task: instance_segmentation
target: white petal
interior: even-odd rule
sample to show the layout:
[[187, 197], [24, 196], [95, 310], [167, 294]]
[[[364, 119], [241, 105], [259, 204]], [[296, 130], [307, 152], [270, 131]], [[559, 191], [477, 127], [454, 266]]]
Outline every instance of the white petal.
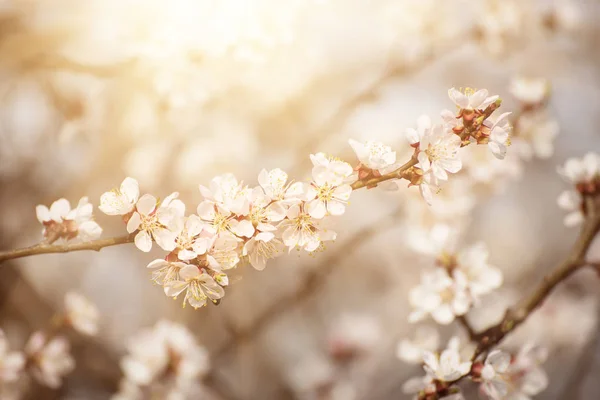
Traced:
[[120, 188], [120, 192], [127, 198], [128, 202], [133, 204], [138, 200], [139, 196], [139, 185], [137, 181], [133, 178], [127, 177], [121, 184]]
[[42, 223], [50, 220], [51, 218], [50, 212], [48, 208], [44, 205], [40, 205], [36, 206], [36, 215], [39, 222]]
[[155, 197], [149, 194], [145, 194], [140, 198], [136, 204], [137, 211], [143, 215], [149, 215], [154, 211], [156, 204], [157, 201]]
[[187, 265], [181, 269], [179, 273], [181, 278], [185, 280], [195, 279], [199, 277], [201, 275], [199, 270], [197, 266], [193, 265]]
[[484, 102], [488, 97], [488, 92], [486, 89], [482, 89], [469, 96], [469, 102], [470, 108], [474, 109], [478, 109]]
[[511, 358], [509, 354], [500, 350], [494, 350], [490, 352], [485, 362], [488, 363], [493, 367], [495, 371], [501, 373], [506, 372], [510, 364]]
[[136, 231], [139, 227], [141, 223], [141, 217], [139, 213], [138, 212], [134, 212], [131, 216], [127, 223], [127, 231], [128, 233], [132, 233]]
[[152, 244], [152, 240], [149, 234], [145, 231], [140, 231], [135, 237], [134, 241], [136, 246], [139, 249], [144, 252], [148, 252], [151, 250]]
[[54, 221], [58, 222], [62, 222], [64, 217], [66, 217], [70, 210], [71, 210], [69, 201], [63, 198], [61, 198], [53, 203], [50, 208], [51, 217]]
[[157, 228], [152, 233], [153, 237], [156, 242], [163, 250], [167, 251], [171, 251], [175, 249], [176, 245], [177, 232], [173, 232], [167, 229], [161, 228]]
[[469, 99], [462, 93], [454, 88], [451, 88], [448, 92], [448, 94], [450, 98], [455, 104], [461, 108], [468, 108], [469, 106]]
[[309, 215], [313, 218], [318, 219], [322, 219], [326, 214], [327, 209], [324, 202], [318, 199], [313, 199], [315, 200], [312, 200], [306, 204], [306, 208]]
[[157, 259], [155, 260], [154, 260], [147, 265], [147, 268], [153, 269], [157, 268], [161, 268], [169, 265], [169, 264], [166, 260], [162, 259]]
[[341, 202], [339, 202], [335, 200], [332, 200], [327, 202], [327, 210], [330, 215], [335, 216], [339, 216], [344, 214], [345, 210], [345, 204]]

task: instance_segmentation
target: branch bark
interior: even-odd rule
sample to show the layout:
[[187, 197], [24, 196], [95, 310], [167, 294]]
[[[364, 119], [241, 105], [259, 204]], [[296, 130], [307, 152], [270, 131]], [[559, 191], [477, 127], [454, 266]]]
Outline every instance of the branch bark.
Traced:
[[475, 334], [475, 339], [479, 344], [475, 353], [474, 358], [486, 351], [503, 340], [504, 337], [515, 329], [525, 321], [529, 315], [539, 307], [556, 286], [582, 267], [587, 265], [585, 257], [589, 248], [600, 228], [600, 216], [595, 213], [591, 213], [580, 233], [579, 237], [567, 258], [545, 277], [535, 290], [529, 295], [524, 298], [514, 307], [508, 310], [502, 320], [498, 324], [494, 325], [479, 333]]
[[43, 243], [28, 247], [8, 251], [0, 252], [0, 263], [8, 260], [41, 254], [62, 253], [91, 250], [92, 251], [99, 251], [103, 248], [133, 242], [135, 235], [131, 234], [129, 235], [122, 236], [79, 243], [59, 245], [51, 245]]

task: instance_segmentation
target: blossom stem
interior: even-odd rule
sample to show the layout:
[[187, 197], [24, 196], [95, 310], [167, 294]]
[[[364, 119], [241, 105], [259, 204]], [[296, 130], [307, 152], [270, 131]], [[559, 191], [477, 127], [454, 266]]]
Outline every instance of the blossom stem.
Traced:
[[417, 157], [413, 156], [409, 161], [397, 169], [387, 174], [372, 178], [369, 179], [359, 180], [351, 184], [353, 190], [359, 189], [365, 187], [375, 187], [379, 183], [389, 180], [394, 179], [398, 179], [402, 178], [402, 173], [404, 172], [418, 163]]
[[124, 244], [133, 242], [135, 235], [132, 234], [128, 235], [104, 239], [100, 239], [96, 240], [79, 243], [58, 245], [51, 245], [43, 243], [24, 248], [0, 252], [0, 263], [8, 260], [41, 254], [59, 253], [63, 253], [88, 250], [99, 251], [104, 248], [116, 245]]

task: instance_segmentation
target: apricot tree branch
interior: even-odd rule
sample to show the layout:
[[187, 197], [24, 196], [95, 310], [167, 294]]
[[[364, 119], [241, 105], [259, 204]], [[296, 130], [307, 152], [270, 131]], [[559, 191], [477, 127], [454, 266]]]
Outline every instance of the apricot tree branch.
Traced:
[[110, 238], [94, 240], [80, 243], [53, 245], [42, 243], [29, 247], [0, 252], [0, 263], [8, 260], [41, 254], [60, 253], [65, 253], [69, 252], [90, 250], [95, 251], [99, 251], [103, 248], [133, 242], [135, 234], [128, 235]]

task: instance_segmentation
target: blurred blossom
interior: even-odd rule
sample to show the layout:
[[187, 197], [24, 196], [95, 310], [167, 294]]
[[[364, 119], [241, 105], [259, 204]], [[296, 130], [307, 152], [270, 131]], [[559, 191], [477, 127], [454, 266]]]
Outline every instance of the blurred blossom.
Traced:
[[62, 378], [69, 373], [75, 368], [75, 362], [70, 353], [70, 345], [66, 338], [62, 337], [47, 337], [47, 335], [39, 331], [32, 334], [27, 343], [25, 349], [28, 358], [32, 361], [29, 367], [35, 379], [41, 384], [55, 389], [60, 387], [62, 383]]
[[336, 358], [345, 358], [366, 353], [373, 349], [379, 342], [383, 334], [379, 323], [375, 317], [363, 314], [343, 314], [334, 323], [329, 333], [328, 344], [330, 354]]
[[122, 359], [121, 364], [125, 377], [121, 383], [120, 390], [113, 398], [118, 399], [134, 399], [140, 392], [153, 394], [157, 391], [165, 396], [184, 395], [196, 385], [199, 379], [208, 371], [209, 365], [208, 353], [204, 348], [198, 345], [194, 337], [184, 326], [165, 320], [161, 320], [153, 328], [144, 330], [131, 339], [128, 348], [129, 354]]
[[96, 335], [98, 331], [98, 326], [99, 312], [95, 305], [86, 298], [78, 293], [72, 292], [68, 292], [65, 296], [66, 317], [69, 323], [73, 328], [82, 333], [88, 335]]

